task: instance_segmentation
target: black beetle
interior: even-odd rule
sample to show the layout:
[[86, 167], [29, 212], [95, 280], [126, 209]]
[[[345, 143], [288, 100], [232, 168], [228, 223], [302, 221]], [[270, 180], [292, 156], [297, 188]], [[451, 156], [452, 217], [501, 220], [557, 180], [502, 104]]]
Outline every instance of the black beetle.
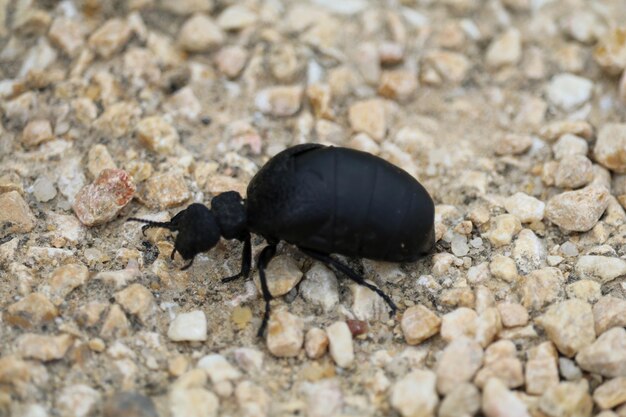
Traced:
[[190, 267], [196, 254], [207, 251], [217, 244], [220, 238], [241, 240], [244, 244], [241, 270], [238, 274], [221, 280], [227, 282], [249, 275], [251, 264], [251, 246], [250, 233], [261, 235], [268, 243], [259, 256], [257, 263], [263, 296], [266, 303], [265, 313], [258, 333], [261, 337], [269, 317], [271, 297], [264, 272], [275, 253], [278, 242], [282, 240], [295, 245], [307, 255], [346, 275], [352, 280], [374, 291], [384, 299], [394, 315], [396, 307], [390, 297], [377, 287], [367, 282], [348, 266], [330, 256], [331, 253], [391, 262], [414, 262], [429, 252], [434, 246], [434, 203], [425, 188], [407, 172], [376, 156], [352, 149], [314, 144], [303, 144], [286, 149], [269, 160], [248, 184], [246, 201], [234, 190], [220, 194], [211, 199], [211, 209], [195, 202], [166, 222], [157, 222], [134, 218], [127, 219], [147, 223], [143, 228], [161, 227], [178, 232], [171, 258], [177, 250], [184, 259], [190, 261], [183, 269]]

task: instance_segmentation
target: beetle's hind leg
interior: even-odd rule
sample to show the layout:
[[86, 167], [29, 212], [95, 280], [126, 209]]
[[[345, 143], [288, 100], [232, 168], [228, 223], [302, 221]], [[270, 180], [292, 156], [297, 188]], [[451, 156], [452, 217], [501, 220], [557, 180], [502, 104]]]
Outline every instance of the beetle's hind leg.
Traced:
[[244, 239], [244, 245], [242, 255], [242, 261], [241, 268], [240, 272], [235, 275], [228, 277], [222, 279], [221, 282], [225, 283], [233, 281], [241, 277], [246, 278], [248, 277], [250, 272], [251, 266], [251, 260], [252, 256], [251, 249], [251, 237], [248, 233]]
[[265, 310], [261, 325], [256, 336], [262, 337], [269, 319], [271, 309], [270, 302], [272, 298], [267, 282], [265, 274], [265, 270], [271, 260], [275, 254], [277, 246], [276, 243], [271, 243], [263, 249], [259, 256], [257, 264], [262, 292], [265, 303]]
[[312, 258], [317, 260], [341, 272], [347, 276], [353, 281], [360, 285], [364, 286], [378, 294], [388, 305], [390, 309], [390, 313], [392, 317], [396, 314], [397, 307], [390, 297], [379, 288], [376, 286], [367, 282], [358, 274], [349, 267], [341, 262], [333, 258], [329, 255], [305, 248], [299, 247], [301, 251]]

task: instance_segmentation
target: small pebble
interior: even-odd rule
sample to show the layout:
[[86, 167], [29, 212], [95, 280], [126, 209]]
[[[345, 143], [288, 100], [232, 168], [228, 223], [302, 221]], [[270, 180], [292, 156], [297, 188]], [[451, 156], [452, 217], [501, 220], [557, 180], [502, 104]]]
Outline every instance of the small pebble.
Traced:
[[132, 34], [131, 28], [126, 21], [116, 18], [114, 18], [107, 21], [92, 33], [88, 40], [89, 46], [95, 50], [97, 54], [104, 58], [109, 58], [121, 50], [131, 38]]
[[197, 366], [198, 369], [202, 369], [206, 371], [209, 378], [213, 384], [219, 384], [220, 382], [227, 381], [236, 380], [241, 377], [241, 372], [231, 365], [225, 357], [219, 354], [210, 354], [203, 357], [198, 361]]
[[223, 48], [216, 54], [215, 61], [219, 70], [230, 79], [237, 78], [244, 68], [248, 58], [248, 54], [246, 50], [240, 46], [228, 46]]
[[486, 63], [488, 67], [495, 69], [508, 65], [514, 65], [518, 63], [521, 57], [522, 49], [522, 38], [518, 29], [510, 28], [495, 38], [489, 46], [486, 53]]
[[588, 381], [584, 380], [576, 382], [565, 382], [549, 387], [543, 394], [539, 402], [539, 409], [550, 416], [560, 416], [587, 417], [591, 416], [593, 405], [592, 399], [589, 393]]
[[179, 141], [179, 136], [177, 130], [160, 116], [150, 116], [140, 120], [136, 127], [136, 134], [141, 143], [149, 149], [160, 154], [172, 154]]
[[84, 384], [68, 385], [60, 391], [56, 397], [56, 409], [62, 415], [77, 417], [86, 417], [92, 414], [96, 409], [101, 401], [102, 395], [96, 390]]
[[566, 231], [573, 231], [584, 232], [593, 228], [606, 209], [609, 203], [609, 192], [605, 187], [592, 185], [575, 191], [569, 191], [556, 195], [549, 200], [546, 206], [546, 218]]
[[418, 85], [417, 77], [412, 71], [401, 69], [398, 70], [386, 71], [382, 73], [378, 90], [379, 94], [384, 97], [400, 101], [404, 101], [410, 98], [417, 89]]
[[217, 18], [217, 23], [220, 28], [227, 31], [243, 29], [252, 25], [257, 22], [257, 16], [254, 12], [244, 5], [235, 4], [224, 9]]
[[178, 35], [178, 42], [184, 50], [191, 52], [204, 52], [209, 51], [219, 46], [224, 42], [225, 38], [224, 34], [218, 25], [209, 17], [202, 13], [197, 13], [188, 19], [182, 26]]
[[352, 129], [356, 132], [365, 133], [375, 140], [379, 142], [383, 140], [387, 131], [387, 119], [385, 107], [383, 101], [379, 99], [369, 99], [371, 100], [360, 101], [353, 104], [349, 110], [349, 119]]
[[556, 106], [566, 111], [572, 111], [584, 104], [591, 98], [593, 87], [593, 83], [588, 79], [568, 73], [554, 75], [547, 88], [547, 97], [550, 102]]
[[566, 156], [561, 159], [555, 175], [555, 186], [563, 188], [574, 189], [582, 187], [590, 183], [593, 179], [592, 163], [585, 155], [572, 155], [570, 156]]
[[561, 293], [563, 284], [565, 280], [562, 273], [559, 269], [552, 267], [548, 267], [537, 270], [531, 272], [522, 278], [520, 291], [522, 305], [530, 311], [542, 309], [546, 305], [556, 300]]
[[500, 279], [506, 282], [513, 282], [517, 279], [518, 275], [517, 267], [514, 260], [507, 256], [497, 254], [493, 258], [489, 265], [490, 271], [495, 278]]
[[268, 325], [267, 332], [267, 336], [266, 340], [268, 349], [274, 356], [281, 357], [293, 357], [298, 355], [303, 344], [304, 340], [304, 336], [303, 323], [301, 318], [290, 313], [284, 310], [278, 310], [271, 315]]
[[515, 216], [510, 214], [504, 214], [492, 218], [490, 230], [487, 235], [490, 242], [497, 247], [510, 244], [514, 236], [521, 231], [522, 228], [520, 220]]
[[292, 86], [282, 86], [270, 87], [259, 91], [256, 95], [254, 102], [257, 109], [266, 114], [278, 117], [287, 117], [295, 115], [299, 111], [302, 104], [303, 88], [297, 85]]
[[486, 417], [531, 417], [527, 407], [522, 400], [509, 390], [503, 382], [497, 378], [493, 378], [487, 381], [483, 390], [482, 409]]
[[[115, 299], [123, 308], [128, 314], [135, 315], [142, 324], [147, 324], [156, 311], [156, 303], [152, 292], [142, 285], [137, 283], [129, 286], [123, 290], [115, 294]], [[180, 326], [184, 325], [178, 324]]]
[[474, 338], [477, 331], [477, 326], [478, 314], [473, 310], [468, 308], [462, 307], [444, 315], [441, 320], [441, 336], [444, 341], [449, 342], [461, 337]]
[[242, 417], [263, 417], [268, 415], [272, 404], [271, 399], [262, 387], [249, 381], [242, 381], [237, 386], [235, 390], [235, 395], [237, 402], [239, 411]]
[[470, 381], [482, 365], [483, 351], [480, 345], [476, 341], [463, 337], [454, 340], [446, 346], [438, 361], [436, 368], [437, 380], [437, 389], [439, 393], [445, 395], [451, 392], [457, 386], [462, 383]]
[[38, 327], [51, 321], [59, 315], [58, 310], [46, 296], [40, 293], [31, 293], [20, 300], [10, 305], [3, 314], [3, 319], [10, 324], [25, 328]]
[[122, 208], [124, 208], [133, 198], [135, 191], [135, 186], [129, 174], [123, 170], [115, 169], [104, 169], [93, 183], [82, 188], [76, 196], [73, 206], [74, 211], [81, 222], [87, 226], [92, 226], [105, 223], [115, 218]]
[[559, 138], [557, 142], [553, 146], [553, 150], [555, 159], [560, 160], [567, 156], [579, 155], [586, 156], [588, 152], [588, 144], [585, 139], [569, 133], [566, 133]]
[[[266, 269], [266, 277], [268, 288], [272, 296], [275, 297], [281, 296], [286, 294], [290, 291], [299, 283], [303, 276], [303, 274], [298, 265], [291, 256], [285, 255], [280, 255], [275, 257]], [[261, 285], [257, 275], [255, 273], [254, 277], [254, 281], [258, 291], [261, 292]]]
[[307, 356], [311, 359], [317, 359], [323, 356], [327, 350], [329, 344], [329, 340], [327, 335], [325, 331], [319, 328], [312, 328], [307, 331], [305, 338], [305, 349]]
[[581, 278], [585, 278], [595, 280], [603, 284], [611, 281], [621, 276], [626, 275], [626, 263], [623, 259], [605, 256], [591, 255], [586, 255], [579, 258], [575, 266], [575, 271]]
[[615, 327], [606, 331], [597, 338], [594, 342], [580, 350], [576, 358], [577, 364], [584, 370], [590, 372], [599, 374], [606, 377], [618, 377], [626, 375], [626, 330], [622, 327]]
[[418, 416], [429, 417], [434, 417], [436, 408], [439, 402], [435, 387], [436, 383], [436, 376], [432, 371], [426, 370], [413, 370], [393, 385], [390, 390], [390, 405], [404, 417], [414, 417]]
[[524, 153], [529, 150], [533, 142], [532, 136], [509, 133], [499, 138], [495, 144], [495, 153], [498, 155], [519, 155]]
[[205, 341], [207, 338], [207, 320], [203, 311], [197, 310], [186, 313], [179, 313], [174, 320], [170, 323], [167, 335], [170, 340], [177, 341]]
[[406, 342], [411, 345], [416, 345], [433, 336], [438, 333], [441, 325], [441, 320], [437, 315], [427, 308], [421, 305], [408, 307], [403, 313], [401, 321], [401, 328]]
[[29, 147], [33, 147], [38, 145], [44, 142], [54, 139], [52, 131], [52, 127], [49, 121], [44, 119], [37, 119], [29, 122], [25, 127], [22, 133], [21, 141], [25, 145]]
[[73, 290], [86, 283], [89, 277], [89, 272], [87, 267], [81, 264], [68, 264], [55, 269], [48, 280], [46, 289], [50, 296], [53, 303], [58, 306], [64, 302], [66, 296], [73, 291]]
[[519, 192], [505, 199], [504, 206], [508, 212], [516, 216], [523, 223], [529, 223], [541, 221], [544, 217], [545, 203], [533, 197], [521, 192]]
[[584, 301], [576, 299], [569, 300], [557, 303], [551, 306], [544, 315], [537, 319], [537, 323], [544, 328], [548, 337], [556, 346], [561, 353], [568, 357], [574, 356], [577, 352], [593, 343], [596, 337], [594, 326], [594, 320], [591, 305]]
[[440, 405], [438, 412], [438, 417], [447, 417], [472, 416], [477, 413], [481, 406], [481, 396], [479, 391], [472, 383], [463, 383], [454, 388], [443, 400]]
[[615, 27], [602, 36], [600, 38], [598, 43], [595, 48], [593, 55], [594, 59], [602, 68], [606, 72], [613, 75], [617, 75], [626, 68], [626, 27]]
[[354, 362], [354, 355], [352, 335], [348, 326], [345, 322], [336, 322], [326, 328], [326, 332], [329, 340], [329, 348], [330, 354], [337, 366], [344, 368], [349, 367]]
[[168, 172], [162, 174], [154, 175], [146, 180], [144, 186], [143, 191], [140, 195], [142, 199], [148, 207], [161, 210], [166, 208], [175, 207], [187, 201], [191, 196], [185, 179], [179, 172]]
[[16, 346], [18, 351], [23, 358], [30, 358], [39, 360], [45, 362], [62, 359], [73, 344], [74, 338], [67, 334], [57, 336], [39, 335], [30, 333], [26, 333], [18, 337], [16, 341]]
[[535, 269], [545, 265], [546, 251], [544, 244], [538, 236], [531, 229], [523, 229], [519, 234], [514, 244], [513, 250], [512, 254], [518, 268], [523, 273], [527, 273]]
[[559, 121], [552, 122], [541, 128], [539, 134], [547, 141], [552, 142], [567, 134], [572, 134], [590, 141], [594, 136], [594, 130], [589, 122], [582, 120], [561, 120]]
[[504, 302], [503, 303], [499, 303], [497, 307], [499, 312], [502, 323], [504, 327], [509, 327], [524, 326], [528, 323], [529, 317], [527, 310], [521, 304]]
[[602, 410], [610, 409], [620, 405], [626, 402], [626, 377], [618, 377], [607, 381], [595, 389], [593, 393], [593, 400]]
[[23, 197], [16, 190], [0, 194], [0, 239], [8, 235], [15, 233], [27, 233], [33, 230], [36, 224], [36, 219]]
[[626, 327], [626, 300], [611, 296], [602, 296], [593, 307], [593, 311], [596, 334], [599, 335], [603, 333], [607, 330], [613, 327]]
[[118, 169], [113, 159], [105, 146], [101, 144], [96, 144], [89, 149], [87, 167], [90, 173], [94, 177], [98, 177], [101, 172], [106, 169]]
[[598, 133], [596, 143], [594, 149], [594, 155], [596, 160], [605, 167], [617, 173], [626, 173], [626, 157], [623, 156], [626, 151], [626, 124], [622, 123], [608, 123], [601, 126]]

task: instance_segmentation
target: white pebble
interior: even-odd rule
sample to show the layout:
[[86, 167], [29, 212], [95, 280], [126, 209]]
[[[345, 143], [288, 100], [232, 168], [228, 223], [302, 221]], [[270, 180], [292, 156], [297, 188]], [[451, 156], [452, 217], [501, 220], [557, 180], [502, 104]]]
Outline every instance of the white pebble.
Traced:
[[337, 365], [343, 368], [349, 367], [354, 362], [354, 355], [352, 335], [348, 326], [345, 322], [339, 321], [326, 328], [326, 332], [329, 340], [329, 348], [331, 356]]
[[191, 312], [179, 314], [170, 324], [167, 335], [170, 340], [177, 341], [205, 341], [207, 338], [207, 321], [204, 311], [196, 310]]

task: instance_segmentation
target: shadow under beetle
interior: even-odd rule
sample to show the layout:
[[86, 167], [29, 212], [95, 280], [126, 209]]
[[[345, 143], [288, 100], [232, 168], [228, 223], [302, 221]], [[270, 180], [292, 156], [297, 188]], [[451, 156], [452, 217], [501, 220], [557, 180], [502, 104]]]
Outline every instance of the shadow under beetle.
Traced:
[[380, 158], [367, 153], [351, 149], [313, 144], [303, 144], [286, 149], [272, 158], [261, 168], [248, 185], [246, 201], [237, 192], [231, 191], [217, 195], [211, 201], [211, 208], [195, 203], [178, 213], [168, 222], [156, 222], [135, 218], [127, 219], [146, 223], [142, 230], [154, 227], [161, 227], [178, 232], [171, 258], [178, 251], [183, 258], [190, 261], [183, 269], [190, 267], [196, 254], [210, 250], [222, 238], [243, 241], [241, 272], [221, 280], [226, 283], [249, 275], [252, 261], [250, 232], [260, 235], [269, 243], [259, 254], [257, 263], [263, 297], [266, 303], [264, 316], [258, 335], [262, 336], [269, 317], [271, 296], [264, 271], [275, 254], [278, 242], [282, 240], [297, 246], [305, 254], [344, 274], [355, 282], [374, 291], [385, 300], [394, 316], [396, 307], [390, 297], [377, 287], [367, 282], [348, 266], [329, 255], [334, 253], [351, 257], [359, 257], [391, 262], [413, 262], [427, 254], [434, 247], [434, 203], [425, 188], [407, 172]]

